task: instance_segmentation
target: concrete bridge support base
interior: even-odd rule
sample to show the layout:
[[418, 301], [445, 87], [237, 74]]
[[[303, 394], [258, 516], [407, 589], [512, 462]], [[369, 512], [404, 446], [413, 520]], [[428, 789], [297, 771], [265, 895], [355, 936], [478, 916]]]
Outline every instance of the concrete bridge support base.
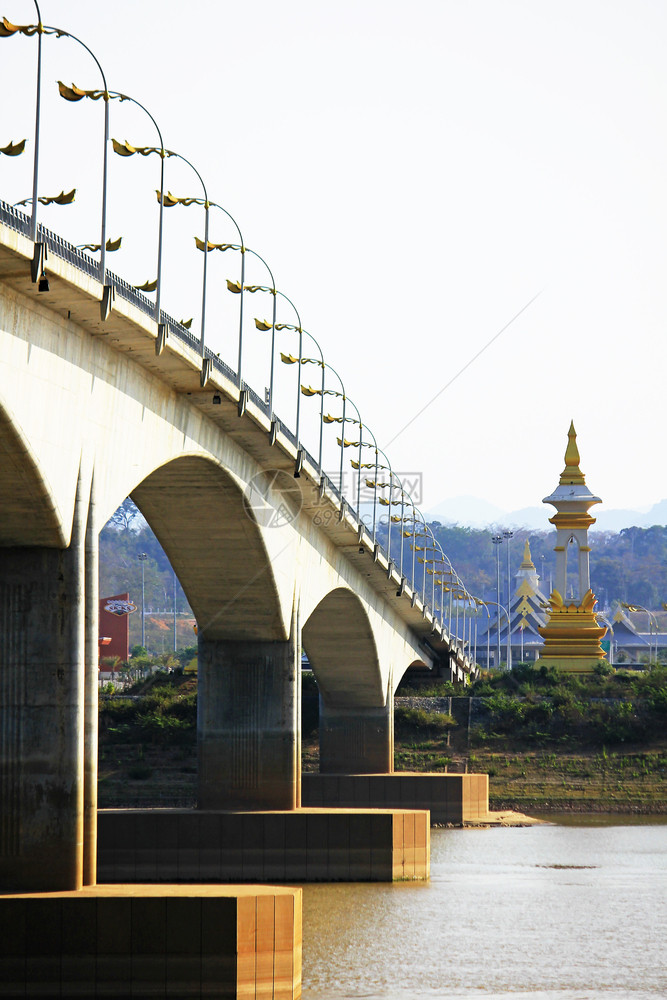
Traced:
[[0, 997], [180, 997], [252, 998], [271, 997], [282, 1000], [297, 1000], [301, 995], [301, 888], [259, 886], [151, 885], [134, 884], [88, 887], [80, 891], [0, 897]]
[[393, 698], [383, 707], [345, 709], [328, 707], [322, 698], [320, 702], [320, 771], [324, 773], [349, 774], [388, 774], [393, 772], [394, 765]]
[[234, 812], [168, 809], [99, 811], [99, 878], [106, 883], [191, 882], [209, 883], [226, 882], [296, 883], [318, 881], [385, 881], [429, 879], [430, 866], [429, 811], [412, 809], [362, 808], [358, 806], [352, 809], [309, 808], [286, 811]]
[[392, 774], [303, 774], [303, 807], [354, 809], [385, 808], [398, 809], [429, 809], [432, 824], [448, 824], [460, 826], [482, 822], [489, 819], [488, 789], [489, 781], [487, 774], [453, 774], [396, 772]]
[[300, 648], [294, 627], [288, 642], [237, 642], [199, 638], [198, 752], [199, 764], [198, 805], [200, 809], [289, 810], [297, 808], [301, 802], [301, 714]]

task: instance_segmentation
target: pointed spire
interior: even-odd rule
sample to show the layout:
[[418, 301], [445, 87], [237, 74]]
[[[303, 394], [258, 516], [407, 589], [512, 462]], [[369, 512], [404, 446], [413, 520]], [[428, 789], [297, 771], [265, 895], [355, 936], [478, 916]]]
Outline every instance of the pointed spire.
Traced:
[[579, 467], [580, 457], [576, 441], [576, 432], [572, 420], [570, 426], [568, 433], [568, 443], [565, 454], [565, 467], [560, 478], [560, 485], [577, 484], [585, 484], [585, 478]]
[[534, 562], [533, 564], [532, 560], [531, 553], [528, 539], [526, 539], [523, 556], [523, 561], [519, 569], [526, 570], [535, 570]]

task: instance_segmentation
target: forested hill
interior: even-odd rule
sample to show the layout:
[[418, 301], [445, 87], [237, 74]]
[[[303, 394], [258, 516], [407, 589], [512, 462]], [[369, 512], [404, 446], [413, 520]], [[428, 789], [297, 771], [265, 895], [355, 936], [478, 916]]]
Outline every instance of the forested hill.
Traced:
[[[667, 526], [654, 526], [649, 528], [631, 527], [618, 532], [590, 532], [592, 587], [602, 606], [617, 600], [639, 604], [651, 609], [659, 609], [667, 599]], [[148, 558], [144, 562], [144, 579], [146, 608], [165, 610], [173, 608], [174, 581], [170, 565], [158, 541], [133, 503], [128, 499], [102, 530], [100, 538], [100, 595], [105, 596], [128, 591], [137, 604], [140, 600], [142, 564], [138, 554], [146, 552]], [[496, 576], [496, 552], [491, 540], [493, 531], [441, 525], [435, 520], [430, 526], [469, 591], [478, 597], [495, 600]], [[549, 592], [549, 580], [555, 569], [555, 531], [539, 532], [517, 529], [510, 542], [510, 561], [512, 581], [521, 563], [526, 538], [530, 540], [531, 553], [545, 593]], [[501, 587], [506, 588], [506, 541], [500, 547]], [[176, 605], [179, 612], [190, 611], [182, 589], [176, 585]], [[397, 559], [398, 533], [395, 527], [392, 537], [392, 556]], [[407, 537], [404, 552], [405, 564], [412, 557]], [[379, 537], [386, 544], [386, 526], [381, 526]]]

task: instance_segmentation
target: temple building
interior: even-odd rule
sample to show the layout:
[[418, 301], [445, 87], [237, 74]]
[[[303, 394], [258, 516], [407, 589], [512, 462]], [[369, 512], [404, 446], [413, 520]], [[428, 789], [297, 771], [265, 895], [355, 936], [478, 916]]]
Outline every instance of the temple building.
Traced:
[[[593, 495], [586, 485], [584, 474], [580, 470], [580, 459], [574, 426], [571, 422], [565, 456], [565, 466], [556, 490], [542, 501], [553, 505], [558, 512], [548, 520], [556, 527], [557, 535], [554, 549], [557, 558], [555, 586], [549, 598], [548, 621], [538, 630], [544, 641], [544, 648], [535, 666], [553, 666], [570, 673], [589, 673], [606, 658], [600, 642], [607, 630], [598, 624], [594, 609], [597, 601], [590, 587], [588, 530], [595, 520], [589, 513], [589, 507], [601, 502], [600, 498]], [[573, 596], [567, 598], [568, 586]]]
[[[511, 649], [510, 664], [537, 660], [544, 643], [538, 629], [546, 624], [547, 598], [540, 589], [540, 580], [532, 560], [529, 541], [525, 541], [522, 564], [515, 575], [516, 588], [510, 602], [509, 612], [510, 622], [510, 645]], [[500, 662], [507, 662], [507, 621], [503, 611], [499, 616], [491, 616], [486, 622], [478, 621], [477, 660], [490, 666], [498, 665], [498, 645], [500, 645]]]
[[649, 616], [649, 626], [655, 624], [654, 628], [647, 632], [640, 631], [627, 613], [622, 609], [629, 606], [618, 603], [614, 612], [611, 623], [611, 650], [610, 663], [615, 666], [644, 666], [648, 663], [655, 662], [659, 656], [667, 647], [667, 633], [659, 633], [657, 621], [651, 613], [643, 612], [638, 617], [642, 618], [645, 613]]

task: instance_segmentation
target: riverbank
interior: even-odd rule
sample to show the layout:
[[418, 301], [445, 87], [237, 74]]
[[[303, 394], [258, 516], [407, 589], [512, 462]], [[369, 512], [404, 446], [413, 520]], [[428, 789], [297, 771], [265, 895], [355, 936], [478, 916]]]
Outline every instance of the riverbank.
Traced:
[[[512, 750], [506, 747], [499, 751], [457, 745], [461, 739], [450, 734], [449, 745], [445, 736], [425, 740], [422, 733], [421, 739], [397, 737], [395, 745], [395, 770], [453, 773], [489, 773], [489, 809], [495, 811], [512, 811], [525, 814], [559, 812], [602, 812], [667, 815], [667, 746], [659, 748], [627, 748], [622, 752], [593, 749], [574, 752]], [[314, 771], [318, 769], [319, 756], [317, 740], [304, 740], [304, 770]]]
[[[531, 702], [508, 702], [501, 717], [497, 704], [493, 714], [473, 700], [460, 696], [423, 699], [427, 707], [406, 710], [405, 703], [397, 699], [395, 730], [395, 771], [489, 773], [489, 807], [493, 812], [547, 815], [551, 813], [614, 813], [631, 815], [667, 815], [667, 732], [654, 727], [644, 742], [587, 743], [585, 718], [578, 732], [552, 733], [531, 730], [516, 717], [520, 707]], [[99, 807], [194, 807], [196, 803], [197, 769], [196, 734], [196, 678], [167, 674], [134, 693], [134, 697], [102, 699], [100, 708]], [[317, 698], [304, 694], [303, 768], [307, 773], [319, 770], [319, 745], [317, 725]], [[515, 720], [511, 725], [502, 721], [512, 710]]]

